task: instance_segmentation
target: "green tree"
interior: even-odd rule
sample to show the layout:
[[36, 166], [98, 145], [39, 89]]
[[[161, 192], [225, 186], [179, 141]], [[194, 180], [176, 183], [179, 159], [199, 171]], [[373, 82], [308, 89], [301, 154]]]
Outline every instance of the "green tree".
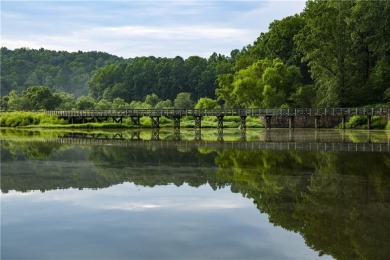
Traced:
[[210, 98], [204, 97], [205, 98], [200, 98], [196, 104], [195, 109], [209, 109], [220, 108], [220, 106], [217, 101]]
[[155, 94], [154, 93], [147, 95], [145, 98], [145, 103], [149, 105], [150, 105], [151, 108], [153, 108], [161, 101], [159, 97]]
[[106, 99], [102, 99], [100, 100], [95, 104], [94, 108], [97, 109], [101, 109], [99, 110], [106, 109], [111, 109], [112, 107], [112, 103], [106, 100]]
[[240, 107], [279, 107], [283, 105], [291, 105], [290, 97], [301, 85], [301, 76], [299, 68], [295, 66], [286, 66], [280, 59], [270, 60], [266, 59], [264, 60], [260, 60], [248, 67], [239, 71], [233, 76], [230, 74], [218, 77], [220, 83], [219, 87], [216, 91], [217, 96], [226, 102], [229, 106]]
[[121, 98], [115, 98], [114, 100], [113, 98], [112, 104], [112, 108], [115, 109], [124, 109], [129, 108], [129, 105]]
[[334, 0], [324, 1], [314, 0], [316, 1], [308, 1], [303, 15], [306, 23], [300, 34], [296, 37], [299, 48], [304, 54], [304, 61], [308, 62], [312, 77], [315, 83], [318, 101], [318, 105], [327, 107], [334, 106], [338, 106], [345, 107], [348, 103], [347, 98], [353, 91], [353, 87], [351, 83], [352, 75], [350, 68], [352, 68], [353, 59], [351, 51], [352, 42], [348, 25], [352, 6], [354, 1], [338, 1]]
[[296, 15], [273, 21], [269, 26], [269, 32], [261, 33], [250, 50], [250, 55], [255, 57], [257, 60], [262, 59], [280, 59], [288, 66], [294, 65], [300, 68], [301, 73], [303, 77], [302, 80], [302, 84], [312, 84], [312, 82], [306, 62], [302, 62], [303, 53], [299, 50], [294, 38], [302, 30], [305, 25], [305, 20], [303, 16], [297, 13]]
[[171, 100], [167, 99], [168, 100], [163, 100], [158, 102], [155, 106], [154, 108], [157, 109], [169, 109], [173, 107], [172, 102]]
[[174, 108], [177, 109], [190, 109], [194, 107], [194, 103], [192, 99], [191, 98], [191, 94], [187, 92], [182, 92], [178, 94], [175, 100], [174, 101]]
[[73, 94], [71, 94], [64, 92], [60, 92], [62, 93], [54, 93], [53, 95], [58, 98], [59, 102], [59, 103], [56, 107], [56, 109], [71, 110], [69, 109], [75, 108], [75, 102], [76, 102]]
[[[89, 83], [89, 92], [92, 97], [98, 100], [103, 97], [103, 92], [108, 88], [112, 88], [123, 81], [123, 69], [120, 65], [112, 64], [101, 68], [96, 71]], [[120, 84], [115, 91], [120, 91], [120, 88], [124, 86]]]
[[8, 109], [9, 96], [1, 96], [0, 99], [0, 110], [5, 111], [9, 110]]
[[25, 110], [25, 109], [27, 106], [28, 101], [14, 90], [13, 90], [9, 92], [8, 99], [8, 110], [15, 111]]
[[96, 101], [95, 99], [89, 96], [80, 96], [76, 101], [76, 109], [81, 110], [83, 110], [94, 109]]
[[22, 92], [21, 96], [24, 101], [23, 110], [39, 110], [46, 109], [48, 110], [55, 109], [60, 101], [59, 97], [53, 95], [53, 94], [49, 88], [44, 86], [33, 86], [31, 87], [30, 87], [26, 90]]

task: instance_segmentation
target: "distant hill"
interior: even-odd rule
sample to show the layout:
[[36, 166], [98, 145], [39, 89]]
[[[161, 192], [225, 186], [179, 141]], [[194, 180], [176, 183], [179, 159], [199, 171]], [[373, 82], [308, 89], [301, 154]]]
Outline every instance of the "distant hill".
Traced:
[[23, 48], [12, 50], [2, 47], [1, 52], [1, 95], [7, 95], [11, 90], [24, 91], [27, 87], [41, 85], [49, 87], [54, 92], [60, 92], [62, 91], [74, 94], [76, 97], [88, 94], [88, 82], [96, 70], [101, 67], [111, 64], [118, 64], [130, 61], [107, 53], [94, 51], [92, 52], [84, 52], [80, 51], [76, 52], [57, 51], [47, 50], [42, 48], [38, 50]]

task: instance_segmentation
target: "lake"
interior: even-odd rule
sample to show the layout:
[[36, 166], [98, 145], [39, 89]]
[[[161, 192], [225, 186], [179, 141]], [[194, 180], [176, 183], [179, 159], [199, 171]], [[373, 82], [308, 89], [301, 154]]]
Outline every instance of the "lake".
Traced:
[[175, 130], [77, 131], [1, 130], [1, 259], [287, 259], [386, 259], [390, 254], [390, 131], [347, 131], [323, 129], [290, 130], [286, 129], [228, 130]]

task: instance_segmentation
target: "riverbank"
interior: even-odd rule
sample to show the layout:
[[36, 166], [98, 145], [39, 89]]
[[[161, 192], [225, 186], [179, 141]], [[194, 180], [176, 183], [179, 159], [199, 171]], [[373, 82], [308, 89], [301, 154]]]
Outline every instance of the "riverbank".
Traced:
[[[49, 115], [42, 112], [34, 112], [19, 111], [15, 112], [3, 112], [0, 116], [0, 127], [25, 128], [65, 129], [130, 129], [149, 128], [152, 126], [150, 117], [141, 117], [139, 125], [133, 124], [130, 118], [125, 118], [122, 123], [116, 123], [111, 119], [104, 122], [92, 122], [81, 124], [71, 124], [67, 121], [63, 119], [59, 119], [54, 115]], [[365, 117], [361, 116], [351, 116], [346, 124], [346, 129], [367, 129], [367, 121]], [[390, 130], [390, 122], [378, 116], [373, 116], [371, 126], [372, 129], [385, 130]], [[223, 124], [224, 128], [239, 128], [241, 121], [240, 117], [225, 117]], [[216, 117], [206, 116], [202, 119], [202, 128], [218, 128], [218, 122]], [[257, 117], [248, 117], [246, 120], [246, 128], [264, 128], [264, 126]], [[183, 117], [181, 120], [180, 127], [185, 128], [195, 128], [195, 120], [191, 117]], [[169, 128], [174, 126], [173, 120], [165, 117], [160, 117], [160, 128]]]
[[[40, 112], [5, 112], [0, 115], [0, 127], [35, 128], [60, 129], [105, 129], [144, 128], [151, 128], [152, 123], [150, 117], [141, 117], [139, 126], [132, 123], [130, 118], [125, 118], [122, 123], [117, 123], [110, 119], [107, 121], [98, 123], [92, 122], [81, 124], [70, 124], [65, 120], [59, 119], [54, 115], [50, 115]], [[226, 117], [224, 120], [224, 128], [236, 128], [240, 127], [241, 120], [240, 117]], [[218, 123], [217, 118], [209, 116], [210, 117], [204, 117], [202, 121], [202, 128], [218, 128]], [[246, 124], [247, 128], [264, 128], [264, 126], [257, 117], [248, 117]], [[191, 117], [183, 117], [180, 124], [181, 128], [195, 128], [195, 120]], [[165, 117], [160, 117], [160, 128], [171, 127], [175, 126], [173, 120]]]

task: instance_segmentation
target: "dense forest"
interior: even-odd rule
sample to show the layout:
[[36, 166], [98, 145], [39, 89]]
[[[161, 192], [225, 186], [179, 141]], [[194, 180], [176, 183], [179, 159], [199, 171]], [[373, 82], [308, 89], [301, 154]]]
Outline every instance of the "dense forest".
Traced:
[[10, 50], [4, 47], [1, 50], [1, 108], [6, 110], [70, 109], [141, 108], [163, 108], [178, 107], [182, 108], [249, 107], [348, 107], [374, 105], [388, 105], [390, 101], [390, 1], [372, 1], [350, 0], [344, 1], [330, 0], [326, 1], [314, 0], [307, 2], [303, 12], [271, 23], [268, 32], [262, 33], [255, 41], [239, 50], [232, 50], [229, 56], [213, 53], [208, 59], [196, 56], [185, 58], [138, 57], [126, 59], [99, 52], [80, 52], [74, 53], [51, 51], [42, 49], [38, 50], [22, 49]]

